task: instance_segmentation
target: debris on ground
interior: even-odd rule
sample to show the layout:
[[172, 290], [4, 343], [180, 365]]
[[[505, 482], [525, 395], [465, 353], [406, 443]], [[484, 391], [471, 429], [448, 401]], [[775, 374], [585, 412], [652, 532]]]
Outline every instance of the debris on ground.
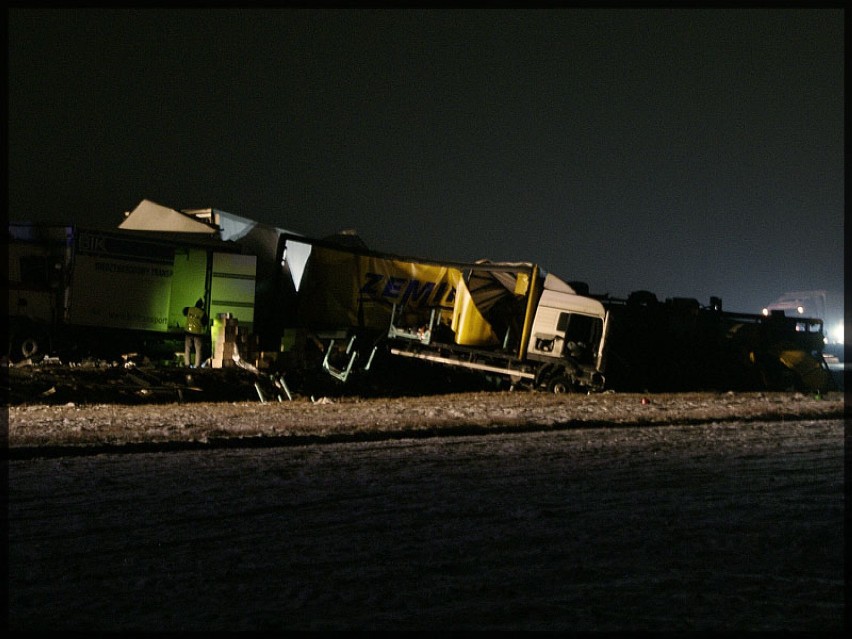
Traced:
[[89, 360], [73, 365], [66, 365], [46, 358], [38, 363], [28, 360], [2, 368], [3, 380], [2, 391], [5, 405], [36, 404], [85, 404], [114, 403], [118, 404], [250, 401], [257, 400], [260, 392], [267, 398], [277, 400], [282, 391], [278, 382], [247, 367], [211, 368], [159, 367], [127, 361], [121, 363], [98, 360]]

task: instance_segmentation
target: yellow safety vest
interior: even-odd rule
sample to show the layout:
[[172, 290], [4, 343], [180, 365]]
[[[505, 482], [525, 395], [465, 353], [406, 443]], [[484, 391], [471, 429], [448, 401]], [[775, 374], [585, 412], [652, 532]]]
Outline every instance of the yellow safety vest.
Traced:
[[204, 314], [204, 310], [194, 306], [187, 309], [187, 323], [186, 330], [188, 333], [202, 335], [204, 334], [204, 327], [202, 321]]

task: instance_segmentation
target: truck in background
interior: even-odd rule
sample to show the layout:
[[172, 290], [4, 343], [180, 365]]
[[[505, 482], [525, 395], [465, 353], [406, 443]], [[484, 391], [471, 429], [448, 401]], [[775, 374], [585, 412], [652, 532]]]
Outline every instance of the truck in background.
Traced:
[[[172, 354], [183, 349], [183, 309], [203, 297], [210, 317], [235, 317], [250, 332], [254, 314], [254, 255], [242, 255], [238, 246], [199, 236], [181, 237], [130, 231], [26, 224], [8, 224], [8, 357], [13, 362], [29, 357], [59, 353], [72, 357], [92, 356], [113, 359], [135, 351], [155, 352], [164, 348]], [[180, 344], [167, 346], [168, 341], [180, 340]]]
[[825, 342], [823, 322], [820, 318], [797, 315], [789, 318], [781, 309], [763, 315], [724, 311], [720, 297], [713, 297], [706, 307], [693, 298], [672, 298], [660, 300], [650, 291], [636, 291], [623, 300], [603, 295], [591, 295], [603, 303], [609, 317], [609, 331], [605, 367], [609, 387], [621, 391], [677, 392], [698, 390], [739, 391], [780, 390], [825, 391], [836, 389], [833, 377], [823, 357]]
[[824, 355], [830, 366], [840, 371], [844, 370], [845, 356], [845, 325], [847, 320], [844, 310], [844, 295], [836, 291], [821, 290], [799, 290], [786, 292], [762, 308], [762, 313], [767, 316], [774, 311], [784, 311], [788, 317], [817, 317], [823, 320], [826, 340]]

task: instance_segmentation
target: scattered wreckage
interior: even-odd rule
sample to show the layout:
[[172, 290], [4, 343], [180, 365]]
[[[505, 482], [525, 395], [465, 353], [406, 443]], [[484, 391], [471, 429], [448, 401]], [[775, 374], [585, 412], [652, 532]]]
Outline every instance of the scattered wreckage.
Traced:
[[176, 366], [153, 366], [150, 362], [127, 359], [121, 363], [103, 360], [87, 359], [80, 362], [63, 363], [56, 357], [30, 358], [2, 368], [4, 376], [3, 392], [6, 405], [43, 403], [48, 404], [114, 404], [273, 401], [288, 401], [293, 399], [293, 395], [281, 376], [263, 375], [249, 368], [233, 367], [218, 370], [207, 367], [192, 370]]
[[142, 352], [157, 374], [117, 366], [132, 396], [168, 396], [183, 401], [198, 391], [185, 378], [181, 308], [194, 303], [201, 290], [212, 321], [210, 370], [234, 370], [253, 378], [257, 398], [291, 396], [291, 388], [310, 395], [329, 384], [359, 392], [407, 385], [417, 393], [441, 387], [524, 388], [554, 392], [739, 390], [803, 390], [824, 392], [836, 388], [822, 354], [824, 335], [821, 318], [785, 317], [782, 310], [760, 315], [726, 312], [716, 297], [706, 307], [689, 298], [659, 300], [651, 292], [637, 291], [624, 300], [590, 293], [587, 284], [564, 281], [537, 264], [526, 262], [448, 262], [370, 251], [354, 234], [345, 233], [319, 240], [214, 209], [176, 210], [145, 200], [113, 230], [9, 224], [9, 362], [58, 357], [63, 361], [83, 361], [86, 357], [117, 361], [122, 353]]

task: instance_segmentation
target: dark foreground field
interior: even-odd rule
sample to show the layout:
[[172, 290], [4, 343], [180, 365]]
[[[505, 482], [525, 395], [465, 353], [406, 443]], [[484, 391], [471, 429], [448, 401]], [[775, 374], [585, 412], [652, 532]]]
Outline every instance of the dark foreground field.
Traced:
[[[123, 379], [110, 390], [133, 402], [26, 401], [9, 407], [9, 627], [13, 630], [480, 630], [841, 630], [844, 617], [843, 396], [794, 393], [733, 393], [554, 395], [526, 392], [482, 393], [396, 398], [323, 397], [261, 400], [256, 392], [235, 401], [165, 401], [138, 381]], [[92, 387], [55, 385], [44, 399]]]
[[[577, 630], [838, 631], [844, 627], [843, 424], [841, 419], [784, 419], [778, 420], [595, 426], [443, 436], [279, 443], [268, 446], [124, 453], [91, 449], [84, 455], [27, 456], [9, 463], [9, 627], [13, 630]], [[73, 409], [53, 416], [84, 432], [87, 422], [73, 419]], [[104, 418], [120, 421], [122, 413], [103, 407]], [[468, 407], [460, 403], [453, 409], [463, 422]], [[207, 423], [211, 416], [197, 412], [198, 421]], [[36, 407], [22, 414], [44, 415]]]

